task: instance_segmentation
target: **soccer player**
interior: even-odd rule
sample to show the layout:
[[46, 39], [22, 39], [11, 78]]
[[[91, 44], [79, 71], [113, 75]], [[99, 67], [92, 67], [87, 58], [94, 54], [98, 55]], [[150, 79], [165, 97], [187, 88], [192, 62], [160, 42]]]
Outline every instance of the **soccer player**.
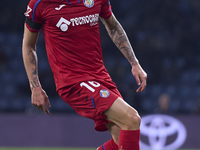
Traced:
[[109, 130], [113, 138], [100, 146], [97, 150], [139, 150], [140, 124], [140, 117], [137, 111], [124, 101], [116, 86], [112, 81], [103, 63], [102, 53], [99, 30], [99, 18], [101, 19], [109, 35], [114, 43], [127, 59], [132, 67], [132, 73], [139, 87], [135, 92], [140, 92], [144, 90], [146, 86], [147, 75], [140, 65], [135, 55], [125, 32], [120, 24], [112, 13], [111, 6], [108, 0], [30, 0], [27, 10], [25, 14], [26, 18], [24, 29], [23, 46], [23, 58], [25, 67], [29, 81], [32, 94], [31, 101], [33, 105], [49, 114], [48, 107], [51, 107], [48, 97], [39, 81], [37, 62], [36, 45], [40, 29], [42, 30], [44, 36], [49, 63], [53, 73], [57, 91], [61, 98], [67, 103], [79, 114], [83, 116], [94, 120], [96, 131], [104, 131]]

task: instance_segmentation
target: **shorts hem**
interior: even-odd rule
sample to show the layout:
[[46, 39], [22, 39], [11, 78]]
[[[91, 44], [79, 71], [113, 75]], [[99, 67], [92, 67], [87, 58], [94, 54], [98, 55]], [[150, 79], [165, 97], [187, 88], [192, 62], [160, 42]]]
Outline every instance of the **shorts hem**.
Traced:
[[[112, 122], [106, 119], [105, 122], [105, 123], [100, 124], [102, 125], [96, 125], [95, 123], [95, 130], [100, 132], [107, 131], [108, 130], [106, 126], [105, 125], [105, 124], [110, 123]], [[121, 96], [117, 96], [115, 99], [111, 100], [109, 101], [111, 101], [107, 106], [106, 108], [101, 110], [101, 114], [102, 112], [104, 116], [105, 115], [105, 119], [106, 118], [108, 117], [104, 114], [107, 110], [109, 110], [109, 109], [117, 99], [118, 98]]]

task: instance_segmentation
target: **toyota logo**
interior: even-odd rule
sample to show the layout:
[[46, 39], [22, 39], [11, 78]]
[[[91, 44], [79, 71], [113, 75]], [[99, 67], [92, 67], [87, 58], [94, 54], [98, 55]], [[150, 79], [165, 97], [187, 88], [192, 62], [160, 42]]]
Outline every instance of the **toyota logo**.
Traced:
[[182, 123], [178, 120], [177, 119], [170, 116], [157, 114], [155, 115], [150, 115], [142, 117], [141, 126], [141, 136], [140, 145], [142, 150], [174, 150], [180, 148], [184, 143], [186, 139], [187, 134], [186, 129]]

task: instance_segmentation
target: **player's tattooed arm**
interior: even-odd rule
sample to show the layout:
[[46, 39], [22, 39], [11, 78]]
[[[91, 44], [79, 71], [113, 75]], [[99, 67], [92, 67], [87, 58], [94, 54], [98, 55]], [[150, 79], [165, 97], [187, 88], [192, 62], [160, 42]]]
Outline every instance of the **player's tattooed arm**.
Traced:
[[43, 90], [39, 81], [38, 72], [37, 58], [36, 49], [36, 45], [38, 37], [39, 34], [30, 32], [26, 26], [25, 24], [24, 29], [24, 34], [23, 41], [22, 52], [24, 64], [29, 81], [31, 90], [32, 91], [31, 98], [31, 103], [36, 107], [41, 110], [42, 110], [48, 114], [49, 114], [49, 111], [47, 107], [51, 107], [48, 97], [45, 91]]
[[38, 35], [38, 33], [31, 33], [27, 31], [25, 27], [25, 32], [23, 42], [23, 59], [25, 67], [29, 81], [31, 89], [32, 90], [38, 87], [40, 87], [40, 84], [38, 76], [37, 66], [37, 62], [36, 47], [35, 45], [37, 41]]
[[107, 30], [110, 37], [117, 47], [123, 54], [127, 59], [131, 65], [132, 66], [138, 64], [138, 61], [135, 55], [131, 45], [126, 34], [124, 30], [113, 14], [112, 15], [109, 19], [106, 19], [100, 18], [103, 24], [105, 25], [106, 29]]
[[37, 67], [38, 69], [37, 64], [37, 57], [36, 52], [35, 50], [31, 50], [31, 53], [29, 55], [30, 59], [29, 57], [30, 63], [32, 67], [29, 68], [31, 68], [31, 72], [29, 73], [31, 73], [29, 79], [31, 89], [33, 89], [39, 87], [40, 87], [40, 85], [38, 77], [38, 74]]
[[112, 15], [109, 19], [103, 19], [101, 18], [102, 23], [104, 24], [106, 28], [108, 33], [112, 40], [118, 48], [128, 60], [132, 67], [132, 73], [135, 78], [137, 83], [139, 86], [139, 88], [135, 91], [139, 92], [143, 91], [145, 89], [146, 85], [147, 75], [140, 65], [135, 55], [131, 45], [125, 32], [122, 27], [113, 14]]

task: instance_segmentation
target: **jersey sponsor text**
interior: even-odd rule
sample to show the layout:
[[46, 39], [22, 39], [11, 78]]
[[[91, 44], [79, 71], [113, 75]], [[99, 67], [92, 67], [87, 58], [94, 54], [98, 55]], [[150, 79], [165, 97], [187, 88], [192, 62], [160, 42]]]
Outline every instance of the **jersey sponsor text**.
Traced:
[[95, 15], [91, 15], [87, 16], [89, 15], [86, 16], [73, 18], [69, 20], [72, 22], [72, 26], [78, 25], [82, 25], [85, 24], [90, 23], [91, 27], [92, 25], [96, 25], [98, 21], [99, 15], [100, 14], [93, 14]]

